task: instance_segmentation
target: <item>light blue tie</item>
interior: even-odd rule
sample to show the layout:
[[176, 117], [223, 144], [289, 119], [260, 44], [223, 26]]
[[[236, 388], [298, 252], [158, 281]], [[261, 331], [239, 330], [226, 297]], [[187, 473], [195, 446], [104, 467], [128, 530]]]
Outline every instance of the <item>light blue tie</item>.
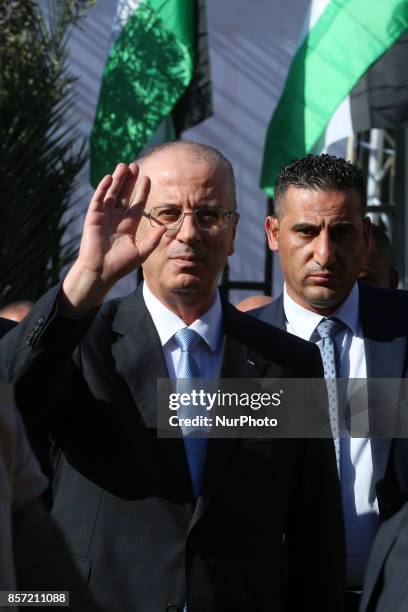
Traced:
[[[181, 352], [179, 362], [177, 368], [177, 379], [176, 392], [179, 394], [190, 394], [195, 389], [199, 391], [203, 384], [200, 378], [200, 372], [197, 364], [193, 357], [192, 352], [197, 344], [201, 339], [200, 335], [192, 329], [186, 327], [178, 331], [174, 336], [174, 338], [179, 347]], [[188, 427], [182, 424], [182, 430], [185, 450], [194, 494], [196, 499], [200, 495], [201, 491], [208, 439], [204, 437], [192, 437], [198, 435], [203, 436], [206, 430], [200, 426]], [[177, 413], [179, 418], [193, 418], [196, 416], [205, 416], [206, 411], [205, 406], [195, 406], [191, 404], [186, 406], [180, 406]]]
[[329, 414], [336, 455], [337, 466], [340, 474], [340, 459], [341, 449], [339, 433], [340, 414], [339, 413], [339, 392], [337, 380], [335, 379], [339, 377], [340, 369], [339, 357], [334, 338], [336, 334], [343, 330], [345, 326], [341, 321], [335, 318], [331, 319], [325, 318], [320, 321], [311, 337], [311, 341], [317, 341], [321, 338], [321, 342], [319, 346], [323, 364], [326, 384], [328, 392]]

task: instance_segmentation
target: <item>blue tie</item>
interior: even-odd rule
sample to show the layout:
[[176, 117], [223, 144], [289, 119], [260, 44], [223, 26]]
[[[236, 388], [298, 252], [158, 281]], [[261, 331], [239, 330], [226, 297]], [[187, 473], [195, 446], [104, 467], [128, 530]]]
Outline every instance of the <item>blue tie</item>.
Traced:
[[323, 340], [319, 346], [323, 364], [326, 384], [328, 392], [329, 410], [329, 414], [336, 455], [338, 471], [340, 472], [340, 456], [341, 450], [340, 446], [339, 427], [340, 418], [339, 411], [339, 394], [338, 385], [336, 380], [339, 376], [340, 368], [339, 357], [334, 340], [335, 335], [345, 327], [341, 321], [335, 318], [331, 319], [324, 318], [320, 321], [311, 337], [311, 341]]
[[[197, 364], [193, 357], [192, 352], [194, 348], [201, 339], [200, 335], [192, 329], [186, 327], [178, 331], [174, 336], [174, 338], [180, 349], [181, 353], [177, 369], [177, 379], [176, 392], [179, 394], [190, 394], [195, 389], [202, 387], [202, 381], [200, 381], [200, 372]], [[202, 482], [208, 439], [203, 437], [193, 437], [193, 435], [198, 433], [202, 435], [205, 429], [199, 426], [187, 427], [182, 424], [182, 430], [185, 450], [194, 494], [197, 499], [201, 492]], [[177, 413], [179, 418], [193, 418], [196, 416], [205, 416], [205, 407], [190, 405], [184, 406], [180, 406]]]

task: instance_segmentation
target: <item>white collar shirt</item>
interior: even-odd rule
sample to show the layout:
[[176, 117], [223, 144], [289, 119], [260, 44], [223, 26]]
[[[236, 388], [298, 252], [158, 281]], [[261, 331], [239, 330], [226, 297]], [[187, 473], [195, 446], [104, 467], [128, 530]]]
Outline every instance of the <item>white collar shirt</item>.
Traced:
[[[379, 525], [379, 514], [373, 479], [373, 467], [370, 440], [366, 438], [341, 438], [341, 484], [346, 530], [347, 554], [347, 582], [350, 587], [357, 587], [362, 585], [365, 570], [372, 543]], [[354, 386], [359, 386], [358, 379], [367, 379], [367, 373], [363, 333], [359, 313], [359, 290], [357, 282], [346, 299], [330, 317], [339, 319], [346, 325], [335, 337], [336, 347], [339, 352], [340, 362], [340, 378], [350, 379], [347, 389], [348, 399], [352, 395]], [[316, 327], [324, 317], [308, 310], [295, 302], [288, 294], [285, 285], [283, 296], [284, 309], [287, 323], [287, 331], [306, 340], [310, 339]]]
[[[221, 366], [222, 344], [222, 323], [223, 317], [220, 297], [217, 290], [214, 301], [208, 310], [192, 323], [189, 327], [198, 333], [202, 338], [204, 342], [198, 342], [194, 348], [192, 354], [198, 366], [201, 376], [206, 379], [218, 380]], [[147, 308], [152, 318], [161, 342], [169, 376], [172, 380], [176, 379], [177, 368], [180, 357], [180, 349], [173, 337], [176, 332], [186, 327], [184, 321], [162, 303], [151, 291], [145, 281], [143, 287], [143, 297]]]

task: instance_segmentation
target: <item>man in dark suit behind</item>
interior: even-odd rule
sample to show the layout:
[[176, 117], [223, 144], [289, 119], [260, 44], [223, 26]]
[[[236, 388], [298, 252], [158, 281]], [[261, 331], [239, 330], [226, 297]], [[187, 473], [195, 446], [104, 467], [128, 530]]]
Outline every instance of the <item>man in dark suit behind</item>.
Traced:
[[[292, 610], [342, 610], [344, 570], [342, 518], [332, 439], [209, 439], [198, 491], [187, 443], [180, 434], [174, 439], [159, 438], [156, 433], [156, 379], [177, 376], [182, 359], [176, 336], [188, 327], [200, 338], [191, 355], [202, 376], [209, 378], [322, 377], [320, 357], [317, 348], [245, 315], [220, 301], [216, 282], [232, 250], [238, 220], [232, 166], [220, 153], [210, 147], [184, 142], [163, 145], [129, 166], [121, 164], [98, 185], [86, 217], [79, 255], [61, 286], [43, 297], [20, 327], [5, 338], [2, 345], [8, 379], [20, 379], [19, 399], [27, 421], [40, 420], [54, 437], [55, 499], [53, 511], [96, 598], [109, 609], [137, 612], [177, 612], [187, 607], [188, 612], [250, 612], [290, 609], [284, 603], [284, 582]], [[116, 281], [143, 263], [145, 283], [133, 295], [101, 304]], [[283, 559], [283, 542], [287, 551], [287, 564]]]
[[[334, 341], [338, 361], [337, 376], [346, 379], [399, 379], [407, 376], [408, 292], [378, 289], [357, 280], [370, 235], [370, 220], [365, 217], [366, 196], [364, 176], [360, 170], [345, 160], [327, 155], [310, 155], [305, 158], [294, 160], [282, 169], [275, 188], [275, 212], [265, 221], [270, 250], [278, 251], [285, 283], [283, 294], [269, 305], [252, 312], [258, 318], [322, 346], [316, 331], [322, 322], [333, 320], [339, 326]], [[357, 610], [369, 553], [381, 518], [387, 518], [401, 506], [408, 483], [407, 469], [396, 472], [390, 461], [391, 439], [397, 419], [399, 384], [369, 385], [368, 390], [368, 419], [370, 431], [375, 433], [373, 438], [344, 438], [340, 440], [339, 467], [345, 518], [347, 551], [348, 611]]]
[[372, 223], [368, 248], [364, 256], [359, 277], [374, 286], [385, 288], [397, 289], [399, 284], [399, 274], [394, 264], [392, 245], [390, 240], [384, 230], [379, 226]]

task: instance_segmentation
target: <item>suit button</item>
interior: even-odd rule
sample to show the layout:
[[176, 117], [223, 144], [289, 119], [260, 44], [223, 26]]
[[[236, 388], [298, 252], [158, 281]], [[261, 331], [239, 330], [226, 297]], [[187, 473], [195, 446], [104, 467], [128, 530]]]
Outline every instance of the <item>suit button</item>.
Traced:
[[175, 604], [168, 604], [166, 608], [166, 612], [182, 612], [182, 608]]

